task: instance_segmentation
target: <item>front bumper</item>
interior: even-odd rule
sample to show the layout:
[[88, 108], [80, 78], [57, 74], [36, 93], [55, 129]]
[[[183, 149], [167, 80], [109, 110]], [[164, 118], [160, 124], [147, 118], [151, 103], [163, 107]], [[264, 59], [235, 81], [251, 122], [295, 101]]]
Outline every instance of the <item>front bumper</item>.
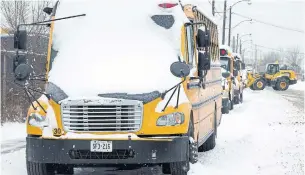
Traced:
[[169, 140], [164, 139], [164, 141], [160, 139], [156, 140], [152, 139], [134, 140], [112, 140], [112, 144], [113, 152], [107, 153], [102, 153], [90, 152], [90, 140], [78, 140], [56, 139], [45, 139], [34, 137], [27, 137], [26, 142], [26, 150], [27, 160], [31, 162], [42, 163], [72, 164], [75, 165], [100, 165], [137, 164], [153, 164], [186, 161], [189, 157], [188, 153], [189, 145], [189, 138], [185, 135], [180, 137], [176, 137]]

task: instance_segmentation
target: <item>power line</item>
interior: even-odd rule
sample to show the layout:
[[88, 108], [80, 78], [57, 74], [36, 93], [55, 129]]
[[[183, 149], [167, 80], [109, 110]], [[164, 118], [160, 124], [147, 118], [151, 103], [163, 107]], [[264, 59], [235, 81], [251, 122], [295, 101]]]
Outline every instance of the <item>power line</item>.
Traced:
[[300, 53], [288, 51], [281, 50], [277, 49], [264, 46], [260, 45], [257, 45], [255, 46], [263, 48], [276, 51], [281, 52], [294, 53], [295, 54], [304, 55], [305, 53]]
[[266, 22], [251, 18], [252, 17], [248, 17], [234, 12], [231, 13], [241, 17], [249, 19], [252, 19], [252, 21], [256, 21], [256, 22], [271, 26], [278, 28], [279, 28], [283, 29], [297, 32], [301, 33], [305, 33], [303, 30], [295, 29], [286, 27], [273, 24]]

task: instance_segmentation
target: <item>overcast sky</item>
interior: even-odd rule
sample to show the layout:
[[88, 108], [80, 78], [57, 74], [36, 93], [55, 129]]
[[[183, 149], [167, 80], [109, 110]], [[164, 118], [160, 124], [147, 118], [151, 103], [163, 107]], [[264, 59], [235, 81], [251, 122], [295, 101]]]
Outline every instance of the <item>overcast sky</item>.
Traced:
[[[305, 31], [305, 0], [251, 0], [252, 4], [250, 5], [246, 2], [242, 2], [233, 7], [233, 12], [246, 16], [250, 17], [254, 19], [284, 27]], [[236, 27], [231, 33], [236, 36], [237, 32], [241, 35], [249, 33], [252, 33], [252, 37], [253, 43], [256, 44], [272, 48], [276, 48], [282, 47], [283, 49], [292, 47], [299, 46], [301, 50], [301, 52], [305, 52], [305, 34], [303, 33], [286, 30], [274, 27], [259, 23], [254, 21], [251, 25], [250, 22], [245, 22]], [[233, 14], [232, 17], [232, 27], [246, 19]], [[225, 1], [215, 0], [216, 4], [216, 9], [223, 12], [224, 2]], [[222, 17], [216, 15], [218, 23], [220, 28], [222, 28]], [[239, 0], [228, 0], [226, 5], [230, 6]], [[251, 39], [249, 36], [246, 36], [242, 38], [243, 41]], [[251, 42], [244, 42], [245, 47], [249, 47]], [[269, 51], [262, 48], [258, 48], [263, 51]], [[226, 30], [226, 37], [228, 33], [228, 30]], [[228, 26], [228, 20], [227, 18], [227, 28]], [[219, 32], [220, 36], [223, 33]], [[227, 42], [227, 37], [226, 38], [226, 44]], [[220, 39], [221, 42], [221, 36]]]

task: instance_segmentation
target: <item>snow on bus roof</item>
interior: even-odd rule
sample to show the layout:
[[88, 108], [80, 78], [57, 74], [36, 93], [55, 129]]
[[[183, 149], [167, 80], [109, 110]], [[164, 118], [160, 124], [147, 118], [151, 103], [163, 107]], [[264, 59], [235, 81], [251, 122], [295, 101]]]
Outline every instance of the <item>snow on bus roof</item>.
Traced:
[[236, 56], [241, 59], [242, 58], [240, 54], [235, 52], [233, 52], [232, 55], [235, 56]]
[[[54, 60], [49, 76], [49, 81], [55, 84], [63, 90], [69, 97], [90, 96], [95, 96], [102, 93], [148, 93], [156, 90], [161, 91], [165, 91], [182, 80], [172, 75], [170, 71], [170, 65], [177, 60], [180, 53], [181, 35], [181, 28], [185, 22], [189, 22], [180, 6], [173, 7], [168, 11], [159, 7], [158, 4], [168, 2], [164, 0], [151, 0], [143, 2], [142, 0], [132, 0], [128, 1], [120, 0], [102, 1], [98, 0], [86, 1], [77, 1], [61, 0], [56, 13], [56, 18], [86, 13], [86, 16], [82, 17], [64, 20], [55, 22], [53, 39], [53, 48], [59, 52]], [[175, 22], [170, 29], [166, 29], [156, 24], [151, 17], [155, 15], [164, 15], [174, 15]], [[178, 0], [173, 1], [178, 3]]]

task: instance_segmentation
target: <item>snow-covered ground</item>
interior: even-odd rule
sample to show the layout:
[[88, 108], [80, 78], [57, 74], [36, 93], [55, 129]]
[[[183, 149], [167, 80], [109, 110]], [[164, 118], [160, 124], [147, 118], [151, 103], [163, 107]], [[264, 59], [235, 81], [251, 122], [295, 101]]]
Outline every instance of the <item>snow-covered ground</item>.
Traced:
[[[304, 174], [304, 116], [303, 109], [298, 109], [290, 102], [272, 90], [257, 91], [253, 91], [246, 89], [245, 95], [243, 104], [235, 106], [234, 110], [227, 115], [222, 115], [222, 122], [218, 130], [217, 144], [214, 150], [199, 154], [200, 161], [196, 164], [191, 166], [190, 175], [200, 175], [204, 174], [215, 175], [250, 175], [254, 174], [259, 175], [299, 175]], [[18, 148], [10, 151], [1, 151], [2, 155], [1, 170], [3, 175], [14, 175], [25, 174], [25, 148]], [[1, 130], [4, 141], [1, 140], [1, 145], [7, 146], [10, 135], [13, 140], [24, 139], [24, 126], [19, 124], [11, 124], [4, 126]], [[77, 169], [76, 174], [81, 175], [105, 174], [102, 170], [94, 169]], [[15, 126], [13, 127], [5, 127], [7, 126]]]
[[305, 91], [305, 82], [303, 81], [298, 81], [297, 84], [293, 85], [290, 86], [289, 89], [298, 90]]
[[22, 139], [26, 137], [26, 128], [24, 124], [22, 123], [6, 123], [2, 126], [1, 127], [1, 138], [0, 136], [1, 143], [8, 141], [9, 141], [17, 139]]

